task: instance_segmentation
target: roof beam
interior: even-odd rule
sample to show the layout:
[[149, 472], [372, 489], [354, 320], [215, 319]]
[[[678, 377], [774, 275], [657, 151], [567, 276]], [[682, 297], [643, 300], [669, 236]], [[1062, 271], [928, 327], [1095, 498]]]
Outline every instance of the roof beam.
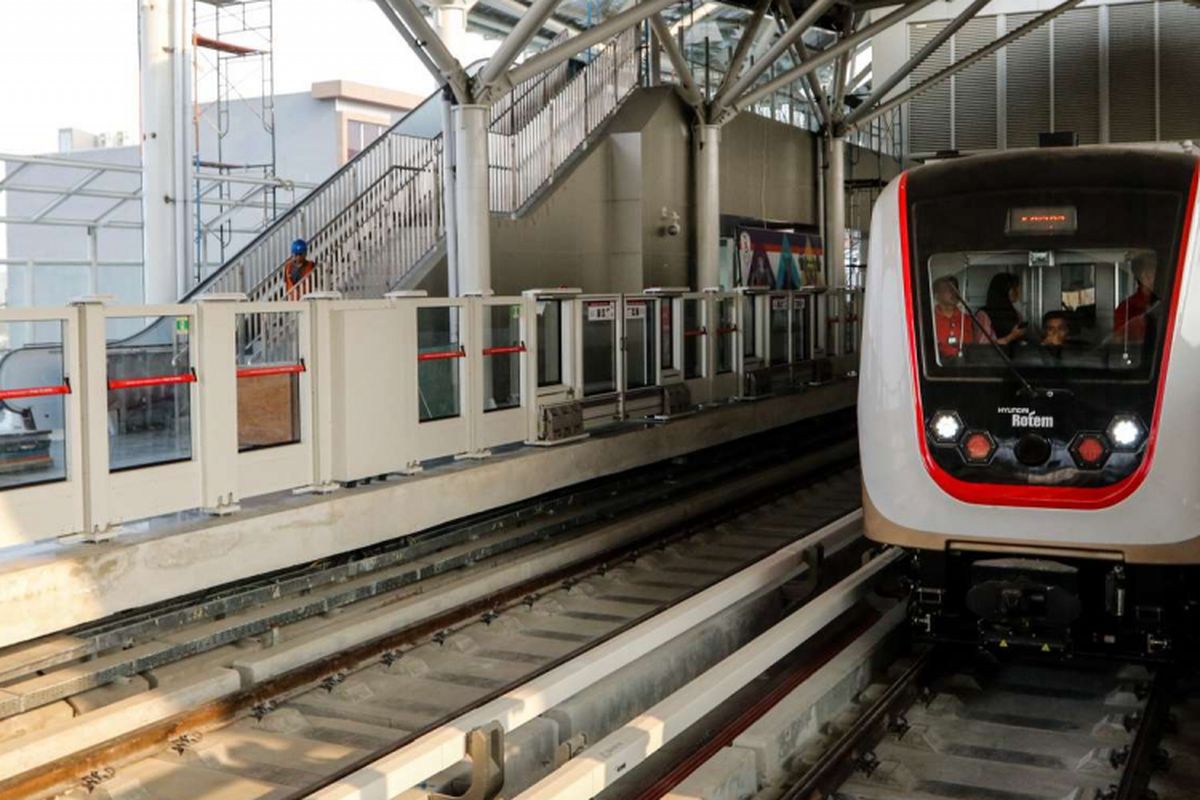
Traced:
[[1023, 25], [934, 74], [928, 79], [885, 102], [858, 116], [850, 127], [858, 127], [889, 111], [913, 97], [924, 92], [960, 71], [985, 58], [1009, 43], [1025, 35], [1080, 4], [1084, 0], [1067, 0]]
[[780, 88], [794, 82], [856, 47], [862, 42], [872, 38], [879, 33], [901, 21], [935, 0], [913, 0], [851, 35], [841, 39], [829, 47], [817, 53], [810, 59], [772, 80], [754, 87], [731, 103], [732, 108], [740, 111]]
[[948, 25], [907, 61], [893, 74], [876, 85], [867, 99], [846, 118], [846, 125], [852, 125], [860, 119], [882, 100], [892, 89], [905, 79], [956, 32], [992, 0], [975, 0]]
[[786, 52], [790, 46], [829, 8], [834, 4], [835, 0], [815, 0], [796, 22], [791, 25], [772, 45], [760, 60], [751, 66], [728, 87], [713, 99], [711, 117], [716, 120], [730, 103], [731, 99], [739, 96]]
[[510, 68], [515, 60], [538, 33], [559, 4], [560, 0], [534, 0], [526, 13], [520, 17], [518, 21], [479, 73], [475, 101], [486, 104], [492, 94], [497, 79]]
[[666, 52], [681, 85], [681, 93], [688, 104], [697, 110], [701, 117], [704, 118], [703, 102], [704, 98], [696, 84], [689, 65], [681, 52], [672, 35], [670, 28], [662, 18], [660, 14], [655, 14], [650, 17], [650, 23], [654, 30], [655, 38]]
[[757, 37], [762, 20], [772, 0], [758, 0], [751, 16], [747, 21], [731, 59], [724, 78], [717, 91], [716, 96], [728, 95], [728, 88], [736, 78]]
[[[831, 116], [828, 102], [815, 74], [811, 72], [806, 78], [806, 83], [801, 86], [807, 86], [807, 93], [819, 117], [820, 125], [827, 128], [830, 123]], [[777, 7], [776, 23], [782, 33], [785, 24], [790, 25], [794, 24], [796, 19], [792, 10], [789, 0], [778, 0]], [[802, 35], [793, 44], [793, 53], [797, 64], [807, 61], [810, 56]]]
[[376, 0], [377, 4], [436, 79], [449, 84], [453, 93], [460, 103], [469, 103], [471, 99], [466, 73], [462, 66], [450, 52], [420, 11], [411, 0]]
[[[498, 86], [507, 89], [557, 66], [588, 48], [602, 43], [673, 4], [679, 0], [641, 0], [623, 11], [586, 30], [582, 33], [531, 57], [498, 78], [496, 82]], [[395, 2], [408, 0], [388, 0]]]

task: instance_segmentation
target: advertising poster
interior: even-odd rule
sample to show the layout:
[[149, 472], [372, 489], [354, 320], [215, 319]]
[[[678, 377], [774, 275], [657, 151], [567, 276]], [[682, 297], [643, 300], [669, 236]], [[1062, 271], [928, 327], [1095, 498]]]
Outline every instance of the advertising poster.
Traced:
[[737, 259], [737, 285], [778, 289], [796, 289], [804, 287], [823, 286], [822, 268], [823, 246], [818, 230], [778, 230], [745, 226], [739, 226], [738, 231], [736, 255]]

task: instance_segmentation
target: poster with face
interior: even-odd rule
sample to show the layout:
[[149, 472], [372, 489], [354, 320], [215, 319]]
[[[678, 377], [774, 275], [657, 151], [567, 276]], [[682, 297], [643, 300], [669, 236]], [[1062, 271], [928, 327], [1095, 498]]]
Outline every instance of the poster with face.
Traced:
[[812, 226], [797, 226], [789, 230], [780, 230], [741, 226], [738, 235], [738, 254], [737, 285], [778, 289], [793, 289], [822, 286], [823, 245], [818, 229]]

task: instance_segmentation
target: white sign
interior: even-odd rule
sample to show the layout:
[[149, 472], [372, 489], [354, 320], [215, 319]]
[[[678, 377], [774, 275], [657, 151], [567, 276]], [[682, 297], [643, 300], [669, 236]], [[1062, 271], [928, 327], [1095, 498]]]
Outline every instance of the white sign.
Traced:
[[615, 301], [586, 302], [586, 313], [588, 322], [609, 322], [614, 321], [616, 317], [615, 310]]
[[625, 310], [625, 318], [628, 320], [642, 320], [646, 318], [647, 310], [645, 301], [626, 301]]
[[788, 297], [771, 297], [771, 310], [776, 311], [786, 311], [788, 307]]

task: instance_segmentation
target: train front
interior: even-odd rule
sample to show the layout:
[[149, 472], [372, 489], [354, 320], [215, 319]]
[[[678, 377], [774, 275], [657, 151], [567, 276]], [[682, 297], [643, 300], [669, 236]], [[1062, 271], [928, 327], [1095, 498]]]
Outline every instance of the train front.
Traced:
[[1088, 148], [1015, 152], [929, 164], [903, 175], [879, 198], [871, 232], [859, 409], [867, 532], [874, 539], [917, 549], [914, 617], [931, 635], [1008, 647], [1077, 648], [1158, 654], [1173, 648], [1192, 605], [1190, 566], [1200, 562], [1200, 422], [1194, 410], [1200, 401], [1200, 301], [1186, 304], [1197, 176], [1197, 159], [1181, 154]]

